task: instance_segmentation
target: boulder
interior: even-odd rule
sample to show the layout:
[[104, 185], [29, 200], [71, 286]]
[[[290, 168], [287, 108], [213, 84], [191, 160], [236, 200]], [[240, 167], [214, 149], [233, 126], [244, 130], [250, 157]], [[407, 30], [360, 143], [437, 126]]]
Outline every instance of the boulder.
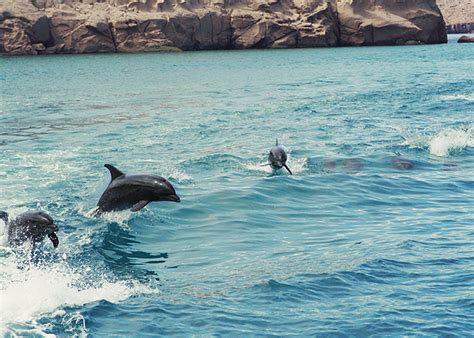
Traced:
[[464, 36], [466, 35], [462, 36], [458, 39], [458, 43], [474, 43], [474, 36]]

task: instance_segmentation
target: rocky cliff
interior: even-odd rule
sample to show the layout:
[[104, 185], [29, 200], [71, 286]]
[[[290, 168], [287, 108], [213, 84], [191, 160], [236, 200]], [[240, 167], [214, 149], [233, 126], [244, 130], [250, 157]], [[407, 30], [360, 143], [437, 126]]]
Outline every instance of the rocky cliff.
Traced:
[[437, 4], [438, 4], [442, 12], [446, 22], [447, 26], [448, 33], [467, 33], [474, 32], [474, 0], [437, 0]]
[[124, 52], [175, 50], [318, 47], [431, 43], [443, 43], [447, 40], [444, 20], [434, 0], [233, 0], [2, 0], [0, 7], [0, 52], [6, 54], [34, 54]]

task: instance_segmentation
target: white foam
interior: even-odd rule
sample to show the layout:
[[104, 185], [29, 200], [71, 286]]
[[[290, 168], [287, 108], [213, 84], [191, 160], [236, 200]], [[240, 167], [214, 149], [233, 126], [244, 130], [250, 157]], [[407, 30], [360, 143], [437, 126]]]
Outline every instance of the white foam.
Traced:
[[405, 141], [403, 143], [411, 148], [416, 148], [425, 150], [428, 149], [429, 153], [436, 156], [443, 157], [448, 155], [452, 152], [462, 150], [468, 147], [474, 147], [474, 127], [467, 128], [449, 128], [443, 129], [435, 134], [431, 133], [422, 133], [415, 134], [413, 133], [403, 137]]
[[305, 171], [307, 167], [307, 158], [291, 158], [289, 155], [287, 163], [288, 167], [292, 170], [293, 173], [299, 173]]
[[469, 93], [471, 94], [459, 94], [447, 95], [439, 96], [439, 99], [443, 101], [452, 101], [459, 100], [470, 101], [470, 102], [474, 101], [474, 93]]
[[[68, 306], [76, 306], [100, 300], [106, 300], [113, 303], [119, 302], [128, 298], [132, 295], [139, 294], [157, 292], [135, 281], [112, 281], [101, 275], [93, 268], [85, 266], [78, 270], [74, 270], [69, 267], [66, 261], [60, 261], [44, 267], [33, 265], [21, 268], [18, 267], [18, 262], [14, 254], [3, 256], [0, 262], [0, 297], [1, 301], [0, 334], [4, 334], [9, 326], [14, 323], [31, 325], [35, 326], [35, 319], [41, 316], [48, 315], [59, 316], [62, 312], [58, 308]], [[98, 276], [90, 276], [95, 272]], [[5, 248], [0, 249], [5, 252]]]
[[[109, 222], [117, 223], [121, 228], [125, 229], [129, 229], [129, 225], [128, 223], [130, 219], [133, 214], [130, 209], [124, 209], [126, 210], [115, 211], [103, 213], [99, 217]], [[80, 214], [87, 218], [96, 219], [97, 207], [91, 209], [87, 209], [84, 207], [79, 207], [78, 210]], [[82, 236], [86, 244], [92, 234], [93, 230], [86, 236], [87, 237]]]
[[474, 147], [474, 128], [467, 129], [453, 129], [449, 128], [444, 130], [440, 132], [429, 140], [429, 148], [430, 154], [441, 157], [446, 156], [452, 151], [461, 150], [467, 147]]
[[247, 169], [253, 171], [258, 171], [269, 174], [273, 172], [273, 169], [267, 164], [269, 163], [261, 162], [250, 162], [244, 164], [245, 169]]
[[184, 172], [177, 169], [174, 169], [168, 176], [168, 177], [174, 179], [176, 182], [181, 183], [192, 183], [193, 181], [193, 177]]
[[[287, 164], [293, 173], [298, 173], [302, 172], [306, 169], [307, 165], [307, 158], [293, 158], [288, 154]], [[268, 164], [268, 162], [263, 160], [255, 162], [249, 162], [244, 164], [244, 168], [248, 170], [254, 171], [258, 171], [269, 174], [273, 173], [274, 171]], [[281, 169], [285, 172], [287, 170]]]
[[165, 164], [163, 161], [159, 161], [151, 159], [145, 159], [138, 162], [143, 163], [151, 163], [156, 164], [162, 169], [160, 175], [166, 178], [166, 177], [174, 180], [179, 183], [188, 183], [193, 182], [193, 177], [181, 170], [176, 168], [175, 164], [170, 162]]

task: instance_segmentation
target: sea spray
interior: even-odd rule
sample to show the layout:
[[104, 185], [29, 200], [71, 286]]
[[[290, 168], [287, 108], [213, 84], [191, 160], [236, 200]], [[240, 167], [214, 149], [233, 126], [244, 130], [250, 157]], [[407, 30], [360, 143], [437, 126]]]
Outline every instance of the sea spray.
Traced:
[[465, 148], [474, 146], [474, 141], [473, 134], [474, 128], [466, 129], [453, 129], [449, 128], [441, 131], [436, 135], [430, 139], [429, 144], [429, 150], [430, 154], [441, 157], [447, 156], [451, 151], [461, 150]]
[[31, 325], [38, 317], [45, 316], [60, 308], [72, 306], [78, 306], [100, 300], [106, 300], [113, 303], [120, 302], [135, 294], [146, 294], [158, 291], [135, 281], [124, 281], [120, 280], [89, 266], [82, 265], [78, 267], [72, 268], [65, 259], [66, 255], [54, 262], [25, 265], [25, 261], [20, 261], [14, 253], [7, 254], [7, 248], [0, 248], [6, 253], [0, 262], [0, 298], [2, 302], [2, 308], [9, 310], [3, 311], [0, 320], [0, 333], [5, 333], [7, 328], [14, 324], [24, 324]]

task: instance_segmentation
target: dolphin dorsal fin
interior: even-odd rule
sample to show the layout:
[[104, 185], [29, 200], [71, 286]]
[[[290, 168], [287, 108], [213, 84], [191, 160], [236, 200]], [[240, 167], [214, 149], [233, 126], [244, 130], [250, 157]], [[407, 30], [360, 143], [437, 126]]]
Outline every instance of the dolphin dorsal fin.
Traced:
[[1, 211], [0, 212], [0, 219], [4, 221], [6, 223], [8, 222], [9, 218], [9, 216], [7, 212]]
[[274, 145], [278, 146], [278, 139], [276, 139], [276, 144]]
[[110, 171], [111, 177], [111, 181], [112, 181], [121, 176], [125, 174], [124, 173], [120, 171], [120, 170], [109, 164], [105, 164], [104, 167], [105, 167]]

